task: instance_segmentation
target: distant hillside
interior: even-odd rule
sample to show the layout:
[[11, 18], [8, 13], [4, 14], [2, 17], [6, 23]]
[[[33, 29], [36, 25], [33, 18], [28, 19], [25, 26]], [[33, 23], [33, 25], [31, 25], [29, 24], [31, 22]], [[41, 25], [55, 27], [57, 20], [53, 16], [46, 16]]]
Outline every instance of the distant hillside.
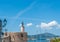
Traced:
[[50, 33], [42, 33], [44, 34], [32, 35], [28, 35], [28, 38], [31, 39], [45, 39], [49, 38], [50, 39], [51, 38], [60, 37], [60, 36], [55, 35]]

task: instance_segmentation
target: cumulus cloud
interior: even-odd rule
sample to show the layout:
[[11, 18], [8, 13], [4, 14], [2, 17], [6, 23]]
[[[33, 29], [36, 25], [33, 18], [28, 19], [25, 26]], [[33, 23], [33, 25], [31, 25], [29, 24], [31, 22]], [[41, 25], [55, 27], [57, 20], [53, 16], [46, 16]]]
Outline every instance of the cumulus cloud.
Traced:
[[32, 23], [27, 23], [26, 27], [27, 26], [28, 27], [32, 26]]
[[43, 22], [39, 25], [36, 25], [36, 27], [39, 27], [45, 29], [52, 29], [54, 27], [60, 27], [60, 23], [59, 25], [57, 21], [52, 21], [48, 23]]
[[48, 23], [44, 23], [42, 22], [40, 26], [42, 27], [40, 28], [46, 28], [56, 26], [58, 23], [56, 21], [52, 21]]

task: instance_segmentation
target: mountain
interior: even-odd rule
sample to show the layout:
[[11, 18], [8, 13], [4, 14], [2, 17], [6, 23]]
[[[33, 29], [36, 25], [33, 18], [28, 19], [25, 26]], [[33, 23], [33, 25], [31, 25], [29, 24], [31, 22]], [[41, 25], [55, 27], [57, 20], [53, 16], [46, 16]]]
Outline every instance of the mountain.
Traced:
[[28, 38], [31, 39], [48, 39], [58, 37], [60, 37], [60, 36], [55, 35], [50, 33], [44, 33], [42, 34], [32, 35], [28, 35]]

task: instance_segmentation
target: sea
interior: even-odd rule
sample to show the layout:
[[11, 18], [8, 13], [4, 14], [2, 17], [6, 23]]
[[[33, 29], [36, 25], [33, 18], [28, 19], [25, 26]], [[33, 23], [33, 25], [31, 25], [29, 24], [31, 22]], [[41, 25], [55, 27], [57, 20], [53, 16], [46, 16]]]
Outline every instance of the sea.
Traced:
[[47, 39], [43, 40], [28, 40], [28, 42], [50, 42], [50, 40], [45, 40]]

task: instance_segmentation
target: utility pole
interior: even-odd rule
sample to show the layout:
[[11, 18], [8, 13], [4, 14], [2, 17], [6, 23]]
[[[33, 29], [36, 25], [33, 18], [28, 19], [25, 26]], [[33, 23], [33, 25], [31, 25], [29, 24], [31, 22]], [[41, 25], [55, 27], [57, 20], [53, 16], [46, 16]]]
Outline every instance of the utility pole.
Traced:
[[6, 19], [2, 20], [0, 18], [0, 42], [2, 42], [2, 36], [4, 33], [3, 34], [2, 30], [4, 26], [5, 28], [7, 21]]

